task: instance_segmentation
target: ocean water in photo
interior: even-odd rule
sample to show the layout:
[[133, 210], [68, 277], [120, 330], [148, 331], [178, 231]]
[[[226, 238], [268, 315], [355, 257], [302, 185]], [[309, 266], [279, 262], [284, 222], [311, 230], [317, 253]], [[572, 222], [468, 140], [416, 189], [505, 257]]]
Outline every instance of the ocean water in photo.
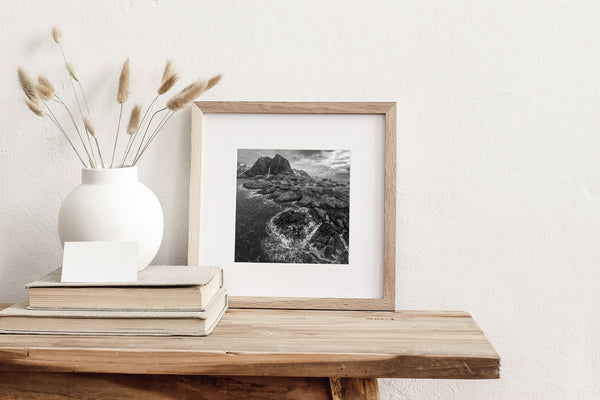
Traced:
[[281, 205], [256, 194], [254, 190], [244, 189], [243, 184], [251, 180], [247, 179], [237, 179], [236, 204], [235, 258], [235, 262], [272, 262], [264, 250], [262, 244], [267, 237], [267, 225], [273, 217], [284, 209]]

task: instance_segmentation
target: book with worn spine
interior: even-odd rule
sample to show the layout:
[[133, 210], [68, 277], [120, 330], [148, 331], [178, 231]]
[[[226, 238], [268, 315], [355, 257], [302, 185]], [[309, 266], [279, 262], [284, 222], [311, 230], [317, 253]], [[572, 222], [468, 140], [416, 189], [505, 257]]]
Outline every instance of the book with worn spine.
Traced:
[[39, 280], [30, 283], [25, 286], [29, 291], [29, 309], [107, 310], [203, 311], [223, 284], [222, 268], [217, 267], [178, 266], [149, 266], [138, 273], [138, 282], [114, 283], [61, 283], [61, 267], [55, 270]]
[[39, 334], [90, 335], [139, 335], [162, 336], [204, 336], [210, 334], [217, 324], [227, 308], [227, 293], [225, 289], [219, 289], [204, 311], [123, 311], [38, 309], [31, 309], [27, 307], [27, 300], [0, 311], [0, 333]]

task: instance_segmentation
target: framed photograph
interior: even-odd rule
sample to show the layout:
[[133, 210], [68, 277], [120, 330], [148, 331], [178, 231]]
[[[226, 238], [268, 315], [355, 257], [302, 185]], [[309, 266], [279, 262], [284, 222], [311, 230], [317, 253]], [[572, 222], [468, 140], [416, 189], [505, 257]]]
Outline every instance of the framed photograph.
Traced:
[[258, 308], [365, 310], [393, 310], [395, 305], [396, 103], [304, 102], [196, 102], [192, 108], [188, 265], [222, 266], [232, 308]]

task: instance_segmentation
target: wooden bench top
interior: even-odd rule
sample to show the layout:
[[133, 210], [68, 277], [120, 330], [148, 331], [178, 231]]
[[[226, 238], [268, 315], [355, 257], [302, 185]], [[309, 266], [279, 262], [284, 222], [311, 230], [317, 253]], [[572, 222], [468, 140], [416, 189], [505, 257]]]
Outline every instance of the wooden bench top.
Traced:
[[488, 379], [499, 378], [500, 358], [482, 331], [468, 313], [444, 311], [411, 311], [389, 312], [355, 311], [314, 311], [247, 309], [230, 309], [209, 337], [88, 336], [30, 335], [0, 335], [0, 371], [35, 371], [152, 374], [317, 377], [374, 377], [419, 378]]

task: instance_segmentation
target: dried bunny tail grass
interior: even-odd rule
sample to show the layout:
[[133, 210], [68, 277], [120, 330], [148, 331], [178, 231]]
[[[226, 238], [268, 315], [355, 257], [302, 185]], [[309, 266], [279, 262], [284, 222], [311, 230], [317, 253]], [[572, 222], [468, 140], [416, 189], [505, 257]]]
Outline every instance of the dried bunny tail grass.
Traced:
[[84, 125], [86, 129], [94, 138], [98, 138], [98, 133], [96, 129], [96, 126], [93, 121], [89, 115], [87, 115], [83, 117], [83, 119]]
[[174, 65], [172, 61], [171, 60], [167, 60], [162, 79], [163, 82], [167, 80], [169, 78], [174, 75], [176, 75], [176, 73], [174, 69]]
[[120, 105], [126, 102], [129, 96], [129, 91], [130, 69], [130, 60], [131, 59], [127, 58], [123, 65], [119, 81], [118, 92], [117, 97], [117, 101]]
[[127, 132], [130, 136], [136, 133], [137, 130], [140, 123], [141, 106], [137, 103], [132, 109], [127, 129]]
[[[102, 168], [105, 168], [105, 163], [104, 163], [99, 143], [98, 138], [98, 132], [96, 128], [96, 126], [93, 121], [89, 115], [85, 115], [87, 116], [83, 116], [83, 120], [85, 128], [94, 139], [96, 144], [97, 152], [101, 162]], [[91, 143], [90, 146], [91, 148]]]
[[24, 92], [28, 99], [32, 101], [36, 101], [39, 97], [35, 87], [34, 83], [28, 75], [23, 69], [24, 68], [18, 67], [18, 77], [19, 83]]
[[45, 76], [41, 75], [42, 76], [38, 76], [38, 82], [39, 84], [44, 86], [50, 90], [55, 92], [55, 88], [54, 87], [51, 83]]
[[48, 101], [54, 98], [56, 91], [54, 87], [47, 78], [43, 76], [38, 76], [38, 84], [36, 85], [36, 89], [42, 99]]
[[44, 117], [46, 114], [41, 105], [39, 101], [31, 100], [25, 97], [25, 101], [28, 107], [33, 113], [37, 115], [37, 116]]
[[157, 92], [160, 96], [161, 95], [169, 91], [175, 84], [178, 80], [179, 78], [176, 74], [172, 74], [162, 81], [161, 85], [158, 90]]
[[166, 105], [168, 109], [174, 112], [182, 108], [187, 104], [183, 99], [181, 95], [181, 93], [178, 93], [180, 94], [174, 96], [170, 99], [169, 100]]
[[206, 90], [208, 90], [217, 85], [220, 81], [222, 77], [222, 75], [220, 74], [209, 79], [208, 84]]
[[179, 93], [183, 93], [188, 91], [194, 86], [201, 81], [196, 81], [198, 82], [194, 82], [188, 85], [182, 89]]
[[41, 98], [46, 101], [52, 100], [54, 98], [55, 92], [53, 91], [41, 84], [37, 84], [36, 86], [36, 90], [37, 90]]
[[174, 69], [173, 62], [169, 59], [166, 64], [162, 79], [161, 84], [157, 92], [159, 96], [169, 91], [175, 84], [179, 78], [176, 73]]
[[66, 63], [66, 67], [70, 75], [74, 80], [78, 82], [80, 81], [79, 76], [76, 69], [75, 68], [72, 63], [68, 62]]
[[206, 90], [208, 82], [204, 80], [200, 80], [189, 85], [177, 94], [172, 97], [167, 103], [167, 107], [170, 111], [174, 112], [179, 110], [184, 107], [190, 103], [201, 94]]
[[185, 87], [182, 91], [182, 93], [186, 93], [186, 97], [189, 98], [190, 103], [201, 94], [207, 90], [208, 86], [208, 81], [204, 79], [195, 82]]
[[57, 44], [61, 44], [62, 40], [62, 32], [59, 27], [55, 26], [54, 26], [52, 30], [52, 35], [54, 40]]

